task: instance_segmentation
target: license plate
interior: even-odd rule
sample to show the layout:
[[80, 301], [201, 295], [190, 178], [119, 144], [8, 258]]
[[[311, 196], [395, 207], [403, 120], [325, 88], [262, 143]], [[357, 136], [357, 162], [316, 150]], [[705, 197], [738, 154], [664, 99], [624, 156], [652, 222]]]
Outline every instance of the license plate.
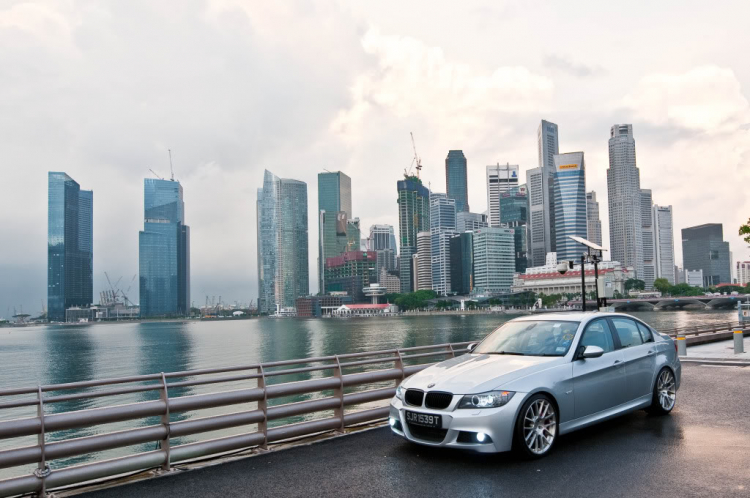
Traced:
[[436, 415], [412, 412], [410, 411], [405, 411], [405, 417], [407, 422], [414, 425], [431, 428], [438, 429], [442, 428], [442, 421], [440, 415]]

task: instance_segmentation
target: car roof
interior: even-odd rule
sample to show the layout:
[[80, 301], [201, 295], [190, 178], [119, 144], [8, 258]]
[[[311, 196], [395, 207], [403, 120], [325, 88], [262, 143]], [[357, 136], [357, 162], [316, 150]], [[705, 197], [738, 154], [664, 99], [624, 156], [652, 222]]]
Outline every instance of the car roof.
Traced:
[[598, 317], [615, 316], [630, 316], [622, 313], [604, 312], [587, 312], [574, 311], [570, 312], [537, 313], [516, 318], [514, 321], [570, 321], [585, 322]]

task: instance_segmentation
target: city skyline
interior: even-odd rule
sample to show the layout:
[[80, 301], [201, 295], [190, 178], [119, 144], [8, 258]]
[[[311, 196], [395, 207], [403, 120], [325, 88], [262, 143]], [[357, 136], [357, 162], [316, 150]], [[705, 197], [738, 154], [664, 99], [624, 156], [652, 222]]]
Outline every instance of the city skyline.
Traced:
[[[721, 222], [735, 260], [749, 260], [747, 247], [735, 233], [750, 209], [747, 199], [729, 194], [722, 210], [705, 198], [696, 203], [692, 184], [714, 193], [747, 182], [750, 69], [731, 58], [731, 47], [721, 42], [721, 33], [734, 33], [734, 48], [750, 36], [738, 27], [744, 6], [689, 7], [691, 13], [679, 27], [669, 26], [667, 13], [658, 9], [620, 51], [615, 64], [609, 51], [596, 46], [609, 16], [593, 11], [580, 41], [571, 40], [551, 49], [520, 29], [529, 18], [552, 37], [582, 24], [563, 8], [554, 12], [555, 21], [539, 18], [522, 5], [499, 21], [523, 48], [493, 53], [475, 48], [494, 46], [495, 32], [480, 27], [499, 6], [486, 5], [487, 15], [478, 16], [471, 10], [437, 8], [427, 15], [433, 29], [407, 26], [384, 15], [382, 6], [355, 6], [351, 12], [328, 11], [335, 29], [311, 43], [294, 36], [280, 45], [245, 46], [252, 40], [225, 25], [222, 6], [206, 15], [187, 6], [184, 15], [159, 36], [164, 14], [146, 5], [101, 7], [116, 18], [144, 21], [154, 49], [134, 59], [128, 55], [139, 39], [124, 25], [115, 25], [76, 10], [43, 4], [37, 11], [9, 8], [2, 11], [2, 31], [21, 33], [5, 46], [7, 57], [28, 57], [31, 49], [34, 68], [10, 63], [18, 77], [3, 82], [4, 95], [14, 97], [2, 122], [5, 135], [3, 170], [8, 183], [21, 187], [3, 196], [0, 223], [3, 233], [0, 316], [15, 305], [36, 313], [46, 292], [43, 244], [46, 170], [62, 170], [98, 194], [94, 199], [94, 296], [108, 286], [103, 274], [130, 276], [138, 271], [136, 232], [142, 228], [142, 182], [150, 167], [163, 175], [168, 167], [166, 148], [174, 150], [175, 172], [189, 194], [186, 208], [192, 231], [192, 295], [198, 304], [206, 294], [242, 301], [256, 298], [255, 231], [242, 229], [254, 216], [254, 190], [263, 167], [314, 186], [316, 175], [324, 169], [345, 171], [354, 181], [354, 211], [365, 224], [397, 224], [392, 186], [413, 155], [408, 131], [413, 131], [423, 166], [421, 177], [437, 191], [444, 191], [444, 161], [448, 150], [462, 149], [468, 159], [468, 193], [472, 212], [485, 211], [483, 165], [509, 161], [520, 166], [520, 175], [537, 164], [536, 131], [541, 118], [559, 125], [563, 150], [586, 151], [588, 188], [598, 193], [605, 246], [609, 247], [605, 182], [607, 130], [614, 122], [632, 123], [637, 135], [642, 185], [653, 190], [655, 203], [674, 206], [674, 231], [700, 223]], [[275, 8], [262, 12], [250, 5], [239, 8], [236, 18], [273, 26], [283, 19], [288, 26], [303, 27], [311, 21], [293, 8], [285, 14]], [[241, 64], [211, 64], [228, 39], [243, 50], [219, 61], [244, 60], [251, 71]], [[459, 21], [458, 32], [476, 32], [474, 37], [436, 35], [446, 16]], [[306, 63], [319, 50], [330, 55], [332, 65], [318, 70]], [[443, 90], [439, 78], [426, 77], [444, 70], [463, 75]], [[89, 32], [113, 57], [104, 58], [80, 37]], [[44, 91], [34, 76], [48, 70], [56, 91]], [[132, 83], [117, 101], [100, 88], [119, 88], [123, 79]], [[310, 189], [309, 227], [316, 227], [316, 194]], [[153, 74], [147, 83], [123, 78], [123, 74]], [[702, 41], [677, 36], [684, 31], [705, 32]], [[315, 268], [317, 241], [310, 237], [310, 267]], [[42, 29], [47, 13], [60, 29]], [[287, 66], [263, 65], [263, 60], [287, 59]], [[309, 75], [306, 86], [293, 82], [300, 71]], [[254, 88], [265, 98], [246, 98], [247, 88]], [[682, 265], [681, 244], [675, 241], [676, 263]], [[653, 56], [646, 61], [636, 55], [646, 47]], [[219, 72], [209, 78], [200, 76], [208, 66]], [[204, 36], [201, 32], [225, 33], [228, 38]], [[267, 42], [272, 35], [265, 32], [253, 35]], [[167, 58], [173, 51], [192, 55]], [[267, 59], [250, 56], [268, 50]]]

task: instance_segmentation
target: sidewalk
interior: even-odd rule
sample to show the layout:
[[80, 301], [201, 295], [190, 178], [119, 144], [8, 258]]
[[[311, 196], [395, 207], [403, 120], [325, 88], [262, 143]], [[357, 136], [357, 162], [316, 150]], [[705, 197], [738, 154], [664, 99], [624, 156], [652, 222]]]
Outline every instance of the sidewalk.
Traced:
[[740, 361], [750, 363], [750, 337], [744, 337], [744, 353], [734, 354], [734, 344], [733, 340], [728, 340], [692, 346], [688, 346], [687, 351], [687, 356], [681, 356], [680, 360], [703, 360], [730, 361]]

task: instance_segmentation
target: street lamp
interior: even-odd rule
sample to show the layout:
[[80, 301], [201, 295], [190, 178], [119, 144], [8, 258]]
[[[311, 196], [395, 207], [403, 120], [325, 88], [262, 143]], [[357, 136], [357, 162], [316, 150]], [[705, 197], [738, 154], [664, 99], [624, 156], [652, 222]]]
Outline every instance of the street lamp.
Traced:
[[585, 311], [586, 307], [585, 286], [585, 262], [593, 263], [595, 275], [596, 309], [599, 310], [602, 306], [606, 306], [606, 297], [600, 298], [599, 294], [598, 275], [598, 262], [602, 261], [602, 252], [607, 250], [599, 245], [577, 236], [568, 236], [573, 240], [587, 247], [587, 251], [581, 255], [581, 268], [582, 302], [582, 311]]

